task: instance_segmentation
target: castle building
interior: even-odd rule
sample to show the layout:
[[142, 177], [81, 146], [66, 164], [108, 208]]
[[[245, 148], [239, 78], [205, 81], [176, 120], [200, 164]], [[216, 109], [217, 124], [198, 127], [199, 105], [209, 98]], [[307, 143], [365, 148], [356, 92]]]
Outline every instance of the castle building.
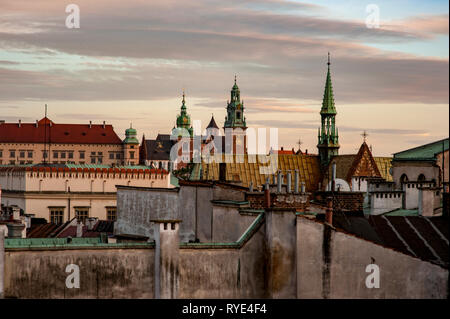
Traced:
[[22, 123], [20, 119], [17, 123], [6, 123], [0, 120], [0, 165], [51, 164], [93, 164], [114, 165], [135, 164], [139, 163], [138, 141], [136, 137], [136, 130], [131, 128], [126, 131], [126, 137], [123, 142], [114, 130], [112, 125], [104, 123], [100, 124], [62, 124], [55, 123], [50, 119], [45, 117], [35, 123]]

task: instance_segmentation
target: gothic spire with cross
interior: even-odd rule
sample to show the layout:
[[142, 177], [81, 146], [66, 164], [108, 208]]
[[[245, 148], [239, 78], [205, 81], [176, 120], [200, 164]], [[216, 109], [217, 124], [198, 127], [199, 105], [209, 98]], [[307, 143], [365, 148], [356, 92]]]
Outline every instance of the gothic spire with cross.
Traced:
[[327, 68], [327, 73], [322, 106], [320, 113], [321, 115], [321, 127], [318, 132], [318, 145], [319, 153], [322, 165], [327, 166], [332, 157], [338, 155], [339, 146], [338, 135], [338, 131], [335, 120], [337, 114], [335, 106], [330, 67], [331, 64], [330, 59], [330, 54], [328, 51]]

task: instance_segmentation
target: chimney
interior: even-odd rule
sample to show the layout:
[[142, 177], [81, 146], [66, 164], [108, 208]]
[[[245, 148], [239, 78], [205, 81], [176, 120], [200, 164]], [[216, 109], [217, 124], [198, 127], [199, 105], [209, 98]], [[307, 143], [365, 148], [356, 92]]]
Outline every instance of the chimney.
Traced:
[[298, 193], [299, 189], [299, 171], [300, 170], [296, 169], [294, 175], [294, 193]]
[[98, 221], [98, 218], [90, 217], [92, 218], [88, 218], [86, 223], [87, 229], [91, 231], [94, 228]]
[[291, 193], [291, 173], [292, 172], [288, 171], [286, 176], [287, 182], [287, 193]]
[[305, 182], [302, 182], [301, 185], [301, 193], [305, 193]]
[[36, 120], [36, 122], [35, 126], [38, 127], [38, 120]]
[[331, 189], [334, 193], [335, 190], [335, 186], [336, 174], [336, 164], [337, 163], [333, 162], [332, 167], [332, 180]]
[[82, 237], [83, 231], [82, 232], [83, 223], [81, 222], [77, 222], [76, 237]]
[[13, 206], [12, 209], [12, 214], [13, 220], [20, 220], [20, 208], [16, 206]]
[[282, 185], [282, 176], [283, 178], [281, 171], [278, 171], [277, 180], [277, 192], [280, 193], [281, 193]]
[[327, 205], [325, 218], [325, 222], [331, 226], [333, 226], [333, 221], [332, 223], [333, 215], [333, 202], [332, 197], [328, 197], [327, 200]]
[[18, 126], [21, 127], [21, 119], [19, 119], [18, 122]]
[[281, 150], [282, 152], [284, 148], [282, 147], [284, 146], [281, 146]]
[[226, 180], [226, 163], [219, 163], [219, 181], [225, 182]]
[[105, 129], [106, 123], [106, 121], [103, 121], [103, 129]]
[[253, 192], [253, 182], [250, 182], [249, 188], [249, 192]]
[[89, 128], [92, 128], [92, 121], [89, 121]]
[[271, 201], [270, 188], [268, 183], [266, 183], [264, 191], [264, 208], [270, 208], [271, 206]]
[[308, 149], [306, 149], [305, 152], [305, 154], [308, 154]]

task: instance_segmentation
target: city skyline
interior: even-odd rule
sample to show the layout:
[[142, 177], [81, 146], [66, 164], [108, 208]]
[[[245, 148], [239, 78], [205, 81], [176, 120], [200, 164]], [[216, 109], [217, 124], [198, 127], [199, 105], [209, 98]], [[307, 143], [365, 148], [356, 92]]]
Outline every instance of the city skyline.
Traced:
[[101, 123], [105, 120], [121, 134], [132, 122], [139, 135], [154, 138], [158, 133], [170, 133], [180, 109], [182, 90], [185, 89], [187, 110], [193, 120], [201, 120], [204, 129], [213, 113], [219, 126], [223, 125], [229, 93], [236, 73], [246, 109], [248, 127], [279, 127], [279, 147], [296, 148], [298, 139], [303, 140], [302, 148], [317, 154], [317, 130], [320, 125], [320, 111], [325, 83], [327, 52], [331, 52], [331, 69], [337, 114], [336, 122], [340, 133], [340, 153], [355, 153], [362, 142], [361, 132], [368, 131], [367, 141], [377, 155], [388, 156], [395, 152], [448, 137], [448, 2], [434, 1], [425, 8], [417, 1], [407, 1], [407, 6], [379, 0], [380, 28], [366, 28], [366, 3], [359, 4], [349, 1], [333, 4], [270, 0], [236, 2], [201, 1], [181, 4], [175, 1], [154, 2], [132, 1], [127, 3], [98, 1], [94, 3], [79, 0], [81, 29], [67, 29], [64, 24], [66, 16], [65, 5], [41, 0], [39, 5], [20, 1], [5, 1], [1, 3], [0, 48], [0, 104], [3, 120], [30, 122], [43, 117], [44, 104], [49, 104], [49, 118], [58, 123]]

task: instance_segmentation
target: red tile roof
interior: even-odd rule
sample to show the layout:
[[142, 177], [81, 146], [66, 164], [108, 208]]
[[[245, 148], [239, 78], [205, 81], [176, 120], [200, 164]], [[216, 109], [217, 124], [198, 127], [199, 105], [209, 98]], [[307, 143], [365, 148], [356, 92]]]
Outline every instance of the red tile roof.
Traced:
[[47, 118], [43, 118], [38, 123], [0, 123], [0, 143], [44, 143], [45, 139], [49, 142], [59, 144], [122, 144], [121, 140], [115, 132], [112, 125], [94, 124], [56, 124]]

